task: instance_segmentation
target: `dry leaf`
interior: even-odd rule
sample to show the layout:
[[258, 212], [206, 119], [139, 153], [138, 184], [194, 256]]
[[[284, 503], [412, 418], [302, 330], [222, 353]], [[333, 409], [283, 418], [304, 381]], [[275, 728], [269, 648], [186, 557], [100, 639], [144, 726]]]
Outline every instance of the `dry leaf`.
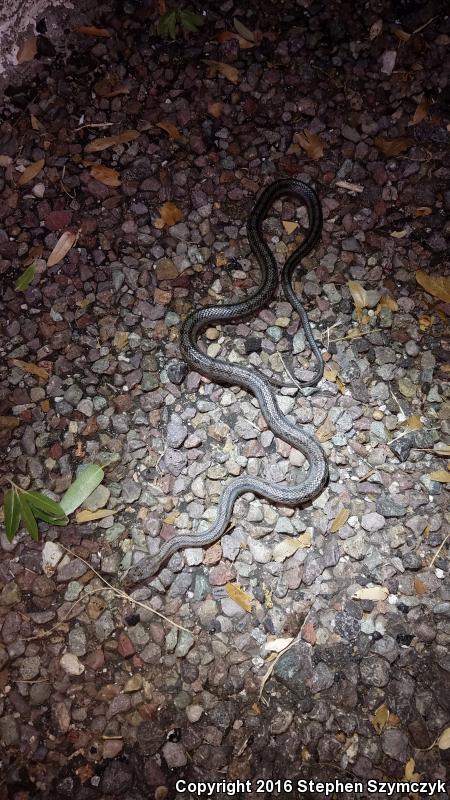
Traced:
[[288, 234], [290, 234], [298, 228], [298, 223], [293, 221], [284, 221], [283, 219], [282, 223], [284, 228]]
[[166, 202], [159, 208], [160, 214], [160, 218], [165, 225], [171, 226], [175, 224], [182, 219], [182, 212], [174, 203], [170, 202]]
[[424, 314], [419, 316], [419, 327], [421, 332], [424, 332], [430, 328], [433, 322], [434, 318], [434, 317], [428, 315], [424, 315]]
[[391, 231], [390, 236], [394, 238], [399, 239], [405, 238], [408, 234], [408, 230], [404, 229], [400, 231]]
[[237, 584], [227, 583], [224, 588], [231, 599], [247, 612], [251, 612], [252, 608], [252, 597], [238, 586]]
[[347, 509], [341, 509], [333, 521], [329, 529], [329, 533], [336, 533], [347, 521], [350, 515], [350, 511]]
[[440, 483], [450, 483], [450, 472], [445, 470], [438, 470], [429, 474], [429, 477], [433, 480]]
[[215, 37], [217, 41], [221, 44], [230, 40], [233, 39], [237, 40], [241, 49], [249, 49], [254, 47], [256, 45], [254, 43], [246, 39], [242, 36], [235, 32], [229, 31], [222, 31]]
[[218, 118], [221, 116], [223, 109], [223, 103], [221, 102], [213, 102], [208, 104], [208, 111], [214, 118]]
[[389, 295], [383, 295], [380, 300], [375, 310], [375, 314], [378, 314], [382, 308], [387, 308], [392, 311], [398, 311], [399, 307], [396, 301]]
[[410, 758], [407, 762], [405, 766], [404, 775], [403, 777], [405, 781], [411, 782], [415, 781], [420, 780], [421, 774], [414, 772], [415, 766], [415, 762], [414, 758]]
[[14, 358], [10, 361], [15, 366], [21, 369], [28, 374], [32, 374], [44, 380], [49, 380], [49, 374], [47, 370], [42, 367], [40, 367], [35, 364], [30, 362], [26, 362], [19, 359]]
[[97, 180], [107, 186], [112, 187], [117, 187], [121, 185], [120, 175], [116, 170], [102, 165], [95, 165], [90, 169], [90, 174]]
[[400, 41], [407, 42], [411, 38], [411, 34], [410, 34], [405, 31], [401, 29], [396, 29], [394, 30], [394, 34]]
[[275, 545], [273, 552], [274, 561], [281, 562], [293, 555], [297, 550], [310, 547], [312, 540], [312, 535], [310, 532], [306, 532], [296, 537], [283, 537], [282, 541]]
[[80, 33], [91, 36], [102, 38], [107, 38], [111, 37], [112, 33], [108, 29], [91, 26], [79, 26], [76, 30]]
[[26, 168], [17, 181], [18, 185], [22, 186], [31, 181], [40, 173], [45, 163], [45, 159], [43, 158], [31, 164]]
[[414, 215], [415, 217], [419, 217], [428, 216], [432, 214], [432, 208], [430, 207], [419, 207], [414, 210]]
[[407, 150], [414, 144], [414, 139], [407, 137], [401, 137], [392, 139], [388, 139], [381, 137], [374, 138], [374, 143], [377, 148], [387, 156], [393, 156], [398, 155]]
[[389, 590], [385, 587], [381, 586], [374, 586], [372, 587], [365, 587], [360, 589], [356, 591], [352, 597], [352, 599], [367, 600], [381, 601], [386, 600], [389, 594]]
[[0, 415], [0, 429], [7, 429], [11, 430], [19, 426], [20, 420], [13, 416], [6, 416]]
[[175, 125], [170, 122], [163, 122], [165, 121], [157, 123], [157, 127], [163, 130], [168, 134], [170, 138], [176, 141], [182, 141], [183, 137], [180, 131]]
[[76, 522], [79, 524], [95, 520], [100, 519], [114, 515], [115, 511], [108, 509], [100, 509], [95, 511], [83, 510], [76, 513]]
[[346, 386], [339, 376], [337, 376], [335, 382], [337, 387], [339, 391], [342, 395], [345, 395], [346, 391]]
[[130, 142], [136, 139], [141, 135], [137, 130], [128, 130], [114, 136], [94, 139], [85, 148], [85, 152], [88, 153], [99, 152], [114, 146]]
[[409, 125], [413, 126], [421, 122], [427, 117], [428, 113], [428, 107], [429, 109], [428, 103], [423, 99], [417, 106], [413, 117]]
[[420, 417], [416, 415], [412, 415], [405, 420], [401, 423], [403, 427], [407, 428], [408, 430], [413, 431], [421, 430], [423, 427]]
[[19, 48], [16, 59], [18, 64], [21, 64], [33, 60], [37, 52], [37, 36], [31, 36], [25, 40]]
[[348, 281], [348, 286], [352, 296], [354, 303], [356, 309], [362, 309], [368, 306], [368, 299], [366, 291], [361, 284], [357, 281], [351, 280], [353, 281]]
[[414, 579], [414, 585], [415, 591], [417, 595], [422, 595], [428, 592], [428, 588], [424, 582], [422, 581], [416, 576]]
[[448, 277], [430, 276], [422, 270], [418, 270], [416, 273], [416, 281], [430, 294], [436, 297], [446, 303], [450, 303], [450, 278]]
[[266, 652], [271, 652], [280, 653], [290, 645], [293, 641], [295, 637], [285, 637], [281, 638], [277, 638], [273, 640], [270, 640], [265, 643], [264, 648]]
[[31, 114], [30, 117], [31, 125], [33, 130], [43, 130], [46, 128], [45, 127], [35, 115]]
[[114, 336], [113, 342], [115, 347], [120, 351], [126, 348], [128, 344], [129, 336], [128, 331], [117, 331]]
[[106, 98], [112, 98], [121, 95], [125, 95], [130, 93], [130, 85], [124, 82], [120, 82], [115, 78], [111, 76], [106, 76], [94, 85], [94, 90], [98, 96]]
[[208, 59], [204, 61], [208, 66], [208, 71], [211, 77], [214, 77], [217, 73], [221, 74], [233, 83], [235, 84], [239, 83], [240, 78], [240, 74], [238, 69], [226, 63]]
[[62, 260], [73, 246], [77, 240], [77, 233], [70, 231], [66, 231], [61, 235], [47, 260], [47, 266], [50, 267], [54, 266]]
[[435, 453], [441, 456], [448, 457], [450, 457], [450, 445], [446, 444], [442, 442], [438, 442], [434, 444], [433, 449]]
[[450, 748], [450, 727], [447, 727], [440, 735], [436, 742], [440, 750], [445, 750]]
[[294, 141], [300, 145], [300, 146], [312, 160], [318, 160], [323, 157], [324, 152], [323, 145], [318, 135], [307, 130], [305, 130], [301, 133], [296, 133], [294, 136]]
[[375, 714], [370, 717], [370, 720], [377, 734], [380, 736], [389, 718], [390, 714], [388, 707], [384, 704], [375, 710]]

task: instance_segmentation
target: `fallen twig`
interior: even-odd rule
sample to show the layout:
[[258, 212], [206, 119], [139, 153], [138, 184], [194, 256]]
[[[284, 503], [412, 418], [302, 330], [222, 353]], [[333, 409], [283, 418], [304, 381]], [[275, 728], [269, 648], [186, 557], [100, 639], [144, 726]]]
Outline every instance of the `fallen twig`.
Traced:
[[59, 544], [65, 551], [81, 561], [110, 589], [119, 597], [126, 600], [132, 604], [134, 604], [147, 610], [163, 619], [171, 625], [179, 629], [192, 634], [192, 631], [175, 622], [147, 604], [133, 598], [128, 593], [118, 589], [107, 581], [103, 576], [84, 559], [80, 556], [64, 546], [65, 545]]

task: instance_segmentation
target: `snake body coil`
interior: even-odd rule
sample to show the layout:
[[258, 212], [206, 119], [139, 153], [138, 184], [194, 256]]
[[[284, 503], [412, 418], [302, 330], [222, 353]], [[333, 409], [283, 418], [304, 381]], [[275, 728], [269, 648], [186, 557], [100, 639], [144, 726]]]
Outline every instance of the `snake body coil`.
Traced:
[[270, 428], [275, 435], [302, 452], [310, 464], [305, 480], [299, 485], [287, 486], [244, 475], [231, 481], [222, 492], [215, 522], [209, 529], [195, 534], [181, 533], [165, 543], [154, 557], [145, 557], [129, 570], [128, 581], [134, 583], [156, 574], [167, 559], [182, 548], [210, 545], [222, 535], [228, 526], [236, 499], [248, 491], [277, 503], [292, 506], [306, 503], [318, 495], [326, 484], [328, 473], [327, 461], [320, 445], [308, 435], [285, 419], [280, 410], [270, 382], [287, 385], [268, 378], [254, 368], [243, 367], [207, 356], [197, 347], [197, 338], [203, 329], [214, 324], [229, 322], [259, 311], [272, 299], [278, 284], [278, 270], [273, 254], [262, 237], [262, 224], [270, 208], [277, 199], [292, 195], [304, 203], [308, 209], [309, 229], [304, 240], [288, 259], [282, 271], [281, 281], [285, 296], [299, 315], [307, 340], [317, 363], [313, 380], [301, 382], [301, 386], [312, 386], [318, 383], [323, 373], [323, 359], [313, 336], [308, 318], [292, 287], [293, 275], [302, 258], [312, 250], [319, 238], [322, 225], [321, 207], [317, 195], [311, 187], [297, 179], [280, 179], [267, 186], [262, 192], [250, 214], [247, 229], [251, 249], [261, 268], [262, 278], [260, 287], [242, 302], [204, 308], [194, 311], [185, 321], [181, 330], [181, 353], [191, 368], [217, 382], [241, 386], [253, 393]]

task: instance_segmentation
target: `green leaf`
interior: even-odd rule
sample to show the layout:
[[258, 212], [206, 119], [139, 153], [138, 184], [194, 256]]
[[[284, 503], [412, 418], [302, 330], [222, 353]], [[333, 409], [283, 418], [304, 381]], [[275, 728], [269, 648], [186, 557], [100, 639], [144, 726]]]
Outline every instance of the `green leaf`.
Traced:
[[64, 513], [68, 515], [81, 505], [101, 482], [105, 476], [103, 470], [100, 466], [93, 464], [89, 464], [82, 470], [76, 479], [67, 490], [63, 496], [59, 504]]
[[33, 263], [20, 275], [15, 284], [15, 288], [19, 291], [23, 291], [27, 289], [33, 280], [35, 273], [35, 264]]
[[167, 28], [169, 36], [174, 40], [176, 39], [177, 16], [176, 12], [174, 11], [170, 16], [169, 14], [168, 24], [168, 28]]
[[170, 36], [174, 40], [176, 37], [176, 25], [177, 19], [176, 10], [171, 10], [160, 17], [157, 28], [159, 34], [164, 37]]
[[64, 515], [64, 516], [55, 517], [48, 514], [41, 509], [33, 508], [33, 513], [36, 518], [42, 520], [50, 525], [63, 526], [67, 525], [69, 521], [68, 517]]
[[14, 489], [6, 491], [4, 498], [4, 510], [5, 530], [8, 541], [11, 542], [16, 534], [19, 525], [20, 515], [20, 508], [17, 499], [16, 491]]
[[25, 498], [25, 492], [19, 491], [17, 495], [20, 508], [20, 512], [23, 523], [33, 540], [38, 541], [39, 536], [37, 524], [36, 520]]
[[251, 42], [255, 42], [255, 36], [254, 32], [249, 29], [238, 19], [234, 17], [233, 23], [234, 21], [234, 26], [237, 33], [247, 40]]
[[27, 501], [33, 510], [43, 510], [47, 515], [58, 519], [67, 518], [65, 513], [59, 504], [39, 492], [33, 491], [25, 492]]
[[190, 10], [180, 10], [180, 20], [183, 27], [195, 32], [205, 23], [203, 17]]

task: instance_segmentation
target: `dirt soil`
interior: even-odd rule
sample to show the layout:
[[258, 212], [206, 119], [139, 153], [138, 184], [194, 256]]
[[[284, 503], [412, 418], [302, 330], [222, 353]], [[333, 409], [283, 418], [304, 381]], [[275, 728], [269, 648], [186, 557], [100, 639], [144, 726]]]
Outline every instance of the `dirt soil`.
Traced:
[[[86, 463], [102, 464], [105, 478], [83, 505], [92, 518], [57, 528], [41, 522], [39, 542], [23, 531], [11, 542], [0, 535], [0, 800], [189, 798], [201, 795], [178, 781], [248, 781], [241, 798], [324, 796], [297, 787], [297, 780], [446, 782], [450, 763], [450, 588], [448, 578], [448, 364], [450, 157], [450, 24], [440, 2], [397, 2], [192, 2], [205, 24], [168, 42], [156, 33], [157, 6], [128, 1], [93, 6], [82, 33], [67, 15], [57, 42], [42, 27], [28, 80], [19, 67], [4, 97], [0, 133], [1, 429], [1, 477], [59, 500]], [[253, 397], [237, 387], [221, 387], [185, 367], [177, 347], [180, 325], [192, 308], [244, 297], [259, 283], [259, 268], [247, 242], [246, 220], [259, 190], [280, 176], [300, 178], [317, 188], [325, 218], [320, 243], [304, 262], [295, 283], [326, 361], [325, 377], [314, 390], [279, 393], [280, 410], [321, 442], [329, 462], [329, 484], [318, 498], [300, 510], [278, 507], [248, 494], [238, 500], [228, 533], [208, 548], [177, 552], [154, 579], [123, 593], [126, 570], [179, 532], [204, 530], [214, 518], [221, 491], [233, 477], [247, 473], [290, 484], [304, 480], [307, 465], [301, 453], [273, 437]], [[254, 319], [207, 330], [201, 341], [209, 354], [281, 375], [288, 364], [300, 378], [312, 360], [298, 317], [281, 295]], [[288, 198], [275, 204], [263, 228], [280, 267], [301, 241], [308, 215]], [[428, 797], [427, 793], [393, 788], [391, 797]], [[257, 779], [292, 780], [291, 785], [257, 784]], [[30, 265], [28, 287], [15, 283]], [[347, 788], [335, 796], [355, 797]]]

